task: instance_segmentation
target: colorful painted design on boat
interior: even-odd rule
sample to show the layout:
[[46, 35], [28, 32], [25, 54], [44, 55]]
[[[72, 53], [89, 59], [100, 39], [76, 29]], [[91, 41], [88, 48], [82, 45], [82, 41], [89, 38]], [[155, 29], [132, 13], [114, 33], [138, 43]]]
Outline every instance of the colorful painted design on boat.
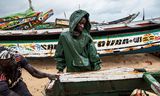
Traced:
[[[108, 36], [95, 36], [93, 37], [95, 46], [96, 46], [98, 53], [102, 55], [116, 54], [120, 53], [120, 54], [124, 52], [128, 52], [145, 49], [149, 48], [153, 48], [158, 46], [159, 49], [160, 45], [160, 30], [158, 29], [149, 31], [133, 33], [114, 35]], [[58, 43], [58, 37], [57, 39], [51, 40], [36, 40], [18, 41], [6, 41], [0, 42], [0, 46], [3, 46], [11, 48], [16, 50], [22, 54], [27, 57], [49, 57], [54, 56], [57, 43]]]
[[0, 19], [0, 29], [3, 30], [25, 30], [34, 28], [35, 26], [44, 22], [50, 17], [53, 15], [53, 11], [52, 9], [44, 13], [42, 12], [36, 12], [31, 9], [28, 9], [27, 11], [23, 13], [19, 13], [9, 16], [1, 18]]

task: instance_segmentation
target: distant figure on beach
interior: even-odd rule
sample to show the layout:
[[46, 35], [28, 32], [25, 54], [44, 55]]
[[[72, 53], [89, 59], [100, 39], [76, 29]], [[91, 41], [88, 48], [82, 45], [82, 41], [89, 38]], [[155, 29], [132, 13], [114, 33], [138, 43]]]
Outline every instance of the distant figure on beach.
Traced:
[[101, 65], [101, 61], [94, 44], [93, 41], [93, 40], [89, 32], [90, 32], [91, 25], [89, 19], [89, 13], [83, 10], [77, 10], [71, 14], [69, 22], [69, 30], [68, 32], [64, 32], [60, 34], [58, 45], [56, 49], [56, 52], [54, 57], [57, 62], [57, 65], [58, 73], [62, 73], [63, 72], [65, 67], [67, 68], [66, 71], [69, 72], [78, 72], [91, 71], [100, 70], [101, 68], [100, 63]]
[[[23, 68], [27, 71], [33, 76], [37, 78], [43, 78], [48, 77], [50, 79], [54, 79], [58, 77], [57, 75], [51, 74], [46, 73], [39, 71], [32, 66], [33, 65], [28, 64], [28, 61], [23, 56], [8, 49], [3, 47], [0, 47], [0, 96], [32, 96], [27, 87], [27, 86], [23, 80], [21, 76], [21, 69]], [[32, 84], [32, 81], [29, 82]]]

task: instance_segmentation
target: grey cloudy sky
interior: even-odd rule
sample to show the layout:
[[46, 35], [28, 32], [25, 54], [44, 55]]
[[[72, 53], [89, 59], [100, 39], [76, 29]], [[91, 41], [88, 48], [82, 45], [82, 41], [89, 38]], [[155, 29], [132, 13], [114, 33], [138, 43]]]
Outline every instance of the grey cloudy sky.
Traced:
[[[67, 18], [68, 18], [73, 11], [79, 9], [79, 5], [81, 10], [82, 8], [90, 13], [90, 18], [92, 21], [96, 21], [101, 22], [106, 21], [104, 22], [115, 20], [129, 15], [130, 14], [134, 13], [141, 12], [137, 19], [137, 20], [141, 20], [142, 18], [143, 7], [145, 10], [145, 17], [148, 18], [160, 17], [160, 8], [160, 0], [32, 0], [32, 4], [35, 10], [38, 11], [46, 11], [50, 9], [53, 9], [54, 11], [54, 15], [47, 21], [54, 21], [56, 17], [57, 18], [65, 18], [64, 13], [65, 11]], [[19, 12], [23, 12], [28, 9], [29, 5], [28, 0], [0, 0], [0, 17], [1, 17], [13, 14]]]

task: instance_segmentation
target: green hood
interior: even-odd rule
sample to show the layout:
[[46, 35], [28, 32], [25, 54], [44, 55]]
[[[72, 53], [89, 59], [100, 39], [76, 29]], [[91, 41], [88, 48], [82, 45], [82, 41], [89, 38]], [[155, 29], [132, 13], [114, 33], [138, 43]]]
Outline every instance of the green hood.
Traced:
[[78, 10], [73, 13], [72, 14], [70, 17], [69, 22], [69, 26], [71, 34], [74, 30], [76, 26], [80, 21], [82, 18], [82, 17], [87, 16], [87, 20], [88, 18], [87, 22], [86, 27], [83, 29], [87, 31], [85, 32], [89, 32], [91, 27], [91, 25], [89, 21], [89, 13], [83, 10]]

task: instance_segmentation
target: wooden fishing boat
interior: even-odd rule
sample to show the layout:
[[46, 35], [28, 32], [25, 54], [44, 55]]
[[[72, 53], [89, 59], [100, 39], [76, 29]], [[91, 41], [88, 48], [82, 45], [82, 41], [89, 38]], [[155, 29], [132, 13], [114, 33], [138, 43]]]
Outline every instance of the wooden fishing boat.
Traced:
[[[0, 18], [0, 30], [23, 30], [38, 29], [42, 29], [57, 28], [62, 27], [60, 28], [68, 27], [69, 23], [67, 19], [58, 19], [58, 18], [54, 21], [56, 22], [52, 22], [44, 23], [44, 22], [53, 15], [53, 10], [51, 9], [48, 11], [44, 13], [42, 12], [36, 12], [33, 7], [32, 5], [32, 1], [31, 0], [27, 0], [29, 1], [29, 9], [24, 12], [18, 13], [11, 15], [3, 17]], [[111, 24], [115, 24], [123, 22], [128, 23], [132, 21], [134, 19], [140, 14], [138, 13], [136, 14], [132, 14], [124, 18], [116, 20], [112, 22], [108, 22]]]
[[135, 13], [123, 18], [116, 20], [105, 23], [100, 23], [103, 25], [114, 24], [125, 23], [129, 23], [133, 21], [140, 13], [140, 12], [136, 13]]
[[[104, 23], [100, 23], [93, 21], [91, 21], [91, 25], [94, 26], [95, 26], [99, 25], [97, 26], [102, 25], [116, 24], [125, 23], [129, 23], [135, 19], [140, 13], [140, 12], [136, 13], [135, 13], [123, 18], [116, 20]], [[50, 26], [51, 25], [50, 27], [49, 26], [44, 27], [46, 28], [42, 27], [42, 28], [40, 26], [45, 24], [42, 24], [44, 23], [37, 25], [39, 27], [35, 29], [43, 29], [41, 28], [47, 29], [51, 29], [49, 28], [51, 27], [54, 28], [68, 28], [69, 26], [69, 20], [67, 19], [63, 19], [57, 18], [56, 17], [55, 22], [50, 22]]]
[[[51, 82], [47, 85], [45, 90], [46, 96], [130, 96], [131, 92], [135, 89], [151, 90], [154, 89], [155, 93], [160, 87], [160, 84], [157, 82], [160, 81], [160, 78], [158, 78], [158, 75], [153, 77], [153, 76], [148, 73], [141, 72], [137, 71], [133, 68], [114, 68], [114, 69], [98, 71], [93, 72], [79, 73], [68, 73], [61, 75], [59, 79]], [[160, 90], [156, 93], [159, 94]], [[151, 86], [155, 86], [157, 87], [152, 87], [151, 89]]]
[[[95, 45], [99, 54], [103, 56], [104, 55], [126, 54], [127, 54], [151, 52], [155, 52], [159, 51], [160, 45], [159, 47], [160, 41], [160, 18], [153, 18], [155, 19], [151, 19], [143, 21], [139, 21], [126, 24], [113, 24], [109, 25], [93, 26], [90, 33], [92, 36], [94, 40]], [[58, 40], [60, 33], [68, 31], [68, 28], [55, 28], [57, 29], [53, 29], [33, 30], [12, 30], [0, 31], [0, 46], [3, 46], [8, 47], [14, 49], [18, 51], [22, 54], [27, 57], [47, 57], [54, 56], [55, 50]]]
[[42, 12], [37, 12], [33, 10], [35, 9], [33, 9], [31, 0], [27, 0], [29, 1], [29, 9], [24, 12], [18, 13], [11, 15], [0, 18], [0, 30], [27, 30], [35, 28], [37, 25], [42, 24], [50, 17], [53, 15], [53, 10], [51, 9], [48, 11], [44, 13]]
[[3, 30], [25, 30], [34, 28], [35, 26], [41, 24], [46, 21], [49, 17], [53, 15], [53, 11], [52, 9], [47, 12], [43, 13], [44, 12], [35, 12], [30, 9], [29, 9], [24, 13], [18, 13], [14, 15], [9, 16], [1, 18], [0, 19], [0, 29]]

